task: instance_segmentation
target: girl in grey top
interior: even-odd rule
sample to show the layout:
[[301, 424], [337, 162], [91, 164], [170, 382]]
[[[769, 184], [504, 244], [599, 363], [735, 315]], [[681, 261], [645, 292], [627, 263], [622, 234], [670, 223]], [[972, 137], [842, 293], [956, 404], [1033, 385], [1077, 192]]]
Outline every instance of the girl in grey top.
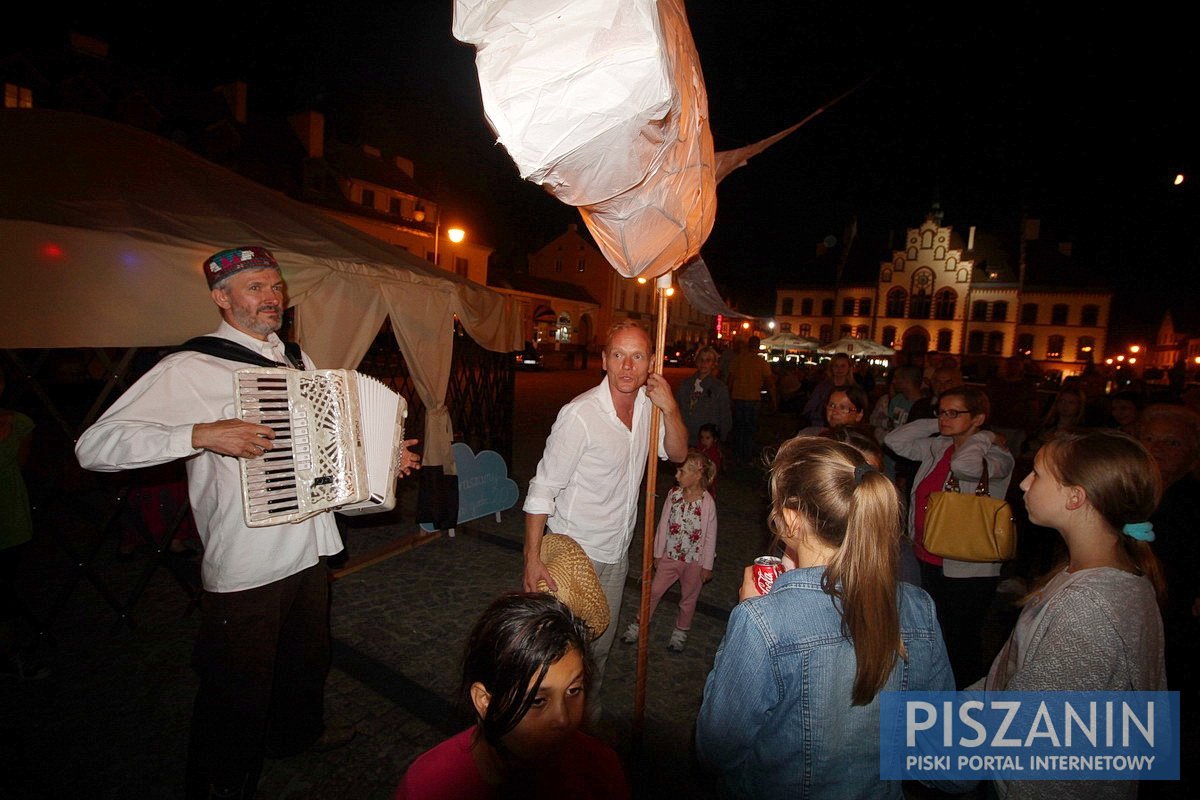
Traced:
[[[1002, 691], [1160, 691], [1166, 689], [1162, 626], [1158, 603], [1166, 594], [1159, 564], [1149, 547], [1154, 532], [1147, 520], [1161, 496], [1161, 479], [1153, 459], [1135, 439], [1115, 431], [1062, 434], [1037, 451], [1033, 470], [1020, 485], [1031, 522], [1059, 531], [1068, 548], [1068, 561], [1051, 571], [1049, 580], [1029, 595], [1013, 633], [994, 661], [987, 677], [971, 688]], [[996, 781], [1000, 798], [1136, 798], [1137, 781], [1072, 782]]]

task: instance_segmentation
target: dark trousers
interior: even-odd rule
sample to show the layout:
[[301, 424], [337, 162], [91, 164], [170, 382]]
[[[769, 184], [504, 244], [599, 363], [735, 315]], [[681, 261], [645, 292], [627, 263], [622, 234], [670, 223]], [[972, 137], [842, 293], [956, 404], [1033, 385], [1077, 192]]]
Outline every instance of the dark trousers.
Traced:
[[920, 560], [922, 586], [934, 600], [948, 655], [959, 690], [985, 676], [990, 666], [984, 657], [982, 631], [999, 583], [1000, 577], [951, 578], [945, 576], [942, 568]]
[[189, 747], [187, 788], [189, 798], [208, 797], [210, 789], [219, 796], [253, 797], [265, 750], [280, 756], [303, 752], [323, 733], [323, 689], [330, 665], [329, 578], [324, 558], [317, 565], [263, 587], [228, 593], [205, 592], [202, 601], [202, 619], [193, 662], [201, 680], [194, 707]]
[[761, 400], [734, 400], [732, 404], [732, 424], [733, 428], [731, 437], [735, 458], [744, 464], [752, 459], [755, 455]]

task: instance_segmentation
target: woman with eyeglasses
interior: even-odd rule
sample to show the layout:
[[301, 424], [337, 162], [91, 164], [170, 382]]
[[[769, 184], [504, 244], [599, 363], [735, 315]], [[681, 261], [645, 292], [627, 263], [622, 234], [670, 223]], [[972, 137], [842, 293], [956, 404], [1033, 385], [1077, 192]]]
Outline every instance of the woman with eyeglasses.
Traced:
[[922, 587], [933, 597], [958, 685], [964, 687], [979, 677], [989, 662], [982, 653], [982, 626], [999, 582], [1001, 562], [965, 562], [941, 558], [923, 547], [925, 512], [930, 493], [942, 491], [952, 472], [963, 492], [972, 492], [979, 481], [986, 461], [990, 497], [1005, 498], [1012, 474], [1015, 459], [993, 432], [982, 430], [991, 408], [986, 394], [975, 387], [961, 386], [944, 391], [938, 399], [937, 418], [914, 420], [888, 433], [883, 442], [900, 456], [921, 462], [913, 482], [908, 512], [908, 530], [921, 570]]
[[827, 424], [823, 426], [810, 426], [801, 430], [798, 435], [821, 435], [830, 430], [841, 427], [858, 427], [862, 425], [870, 404], [867, 393], [860, 387], [853, 384], [832, 389], [825, 407], [825, 417]]

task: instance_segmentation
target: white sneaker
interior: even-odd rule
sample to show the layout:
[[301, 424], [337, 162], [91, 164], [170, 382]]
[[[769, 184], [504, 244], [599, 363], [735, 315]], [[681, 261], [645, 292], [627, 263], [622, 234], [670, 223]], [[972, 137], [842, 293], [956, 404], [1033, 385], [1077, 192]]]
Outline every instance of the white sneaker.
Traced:
[[675, 652], [680, 652], [684, 649], [688, 636], [686, 631], [675, 628], [668, 643], [668, 649]]
[[622, 643], [631, 644], [638, 642], [640, 631], [640, 627], [638, 623], [634, 622], [635, 623], [630, 623], [621, 637]]

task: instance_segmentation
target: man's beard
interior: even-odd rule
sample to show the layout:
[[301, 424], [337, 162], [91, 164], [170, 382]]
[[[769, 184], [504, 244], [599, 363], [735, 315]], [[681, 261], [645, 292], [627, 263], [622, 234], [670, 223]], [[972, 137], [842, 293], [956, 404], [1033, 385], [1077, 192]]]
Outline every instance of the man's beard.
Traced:
[[265, 336], [270, 333], [276, 332], [282, 327], [282, 312], [273, 323], [258, 319], [257, 313], [273, 306], [261, 305], [253, 312], [249, 312], [241, 308], [233, 308], [233, 316], [241, 328], [256, 334]]

